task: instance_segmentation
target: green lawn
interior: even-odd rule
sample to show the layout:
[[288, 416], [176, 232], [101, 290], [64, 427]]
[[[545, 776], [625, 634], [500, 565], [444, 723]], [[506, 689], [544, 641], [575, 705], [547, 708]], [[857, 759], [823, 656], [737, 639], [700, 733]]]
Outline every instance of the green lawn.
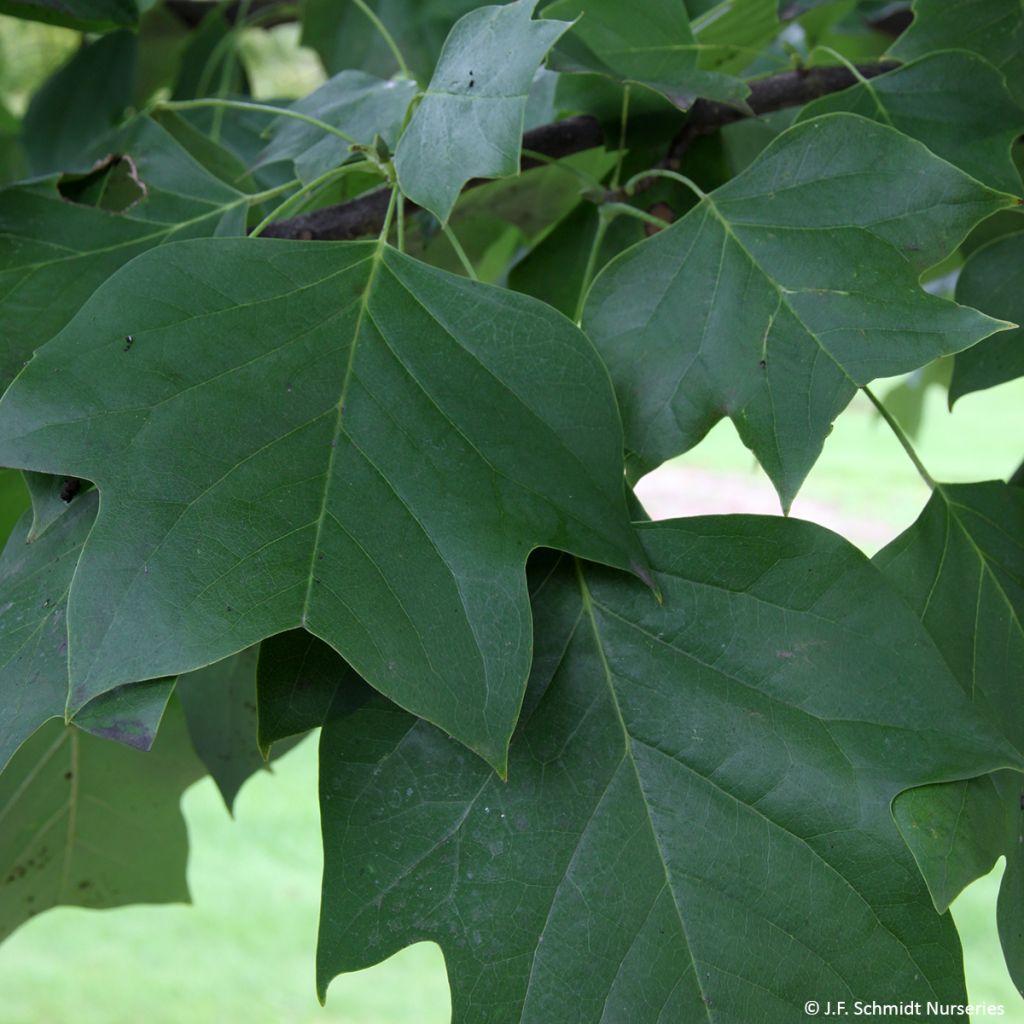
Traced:
[[[450, 1011], [442, 958], [437, 947], [425, 944], [410, 948], [379, 967], [334, 981], [326, 1010], [318, 1009], [312, 984], [320, 860], [315, 784], [315, 744], [311, 739], [243, 788], [232, 823], [209, 779], [192, 788], [183, 802], [194, 844], [190, 872], [195, 907], [129, 908], [99, 913], [59, 908], [34, 920], [0, 948], [0, 1024], [182, 1024], [313, 1024], [445, 1024]], [[859, 399], [840, 420], [793, 513], [842, 524], [852, 539], [872, 550], [911, 522], [928, 494], [909, 462], [867, 403]], [[949, 415], [937, 393], [927, 407], [920, 451], [935, 476], [952, 481], [1004, 476], [1017, 466], [1024, 444], [1024, 380], [965, 400]], [[697, 449], [661, 473], [676, 511], [727, 511], [741, 506], [773, 511], [772, 490], [725, 423]], [[1007, 1021], [1024, 1019], [1024, 1003], [1007, 977], [996, 935], [993, 913], [999, 870], [964, 893], [953, 908], [964, 939], [970, 995], [975, 1002], [1004, 1003]]]

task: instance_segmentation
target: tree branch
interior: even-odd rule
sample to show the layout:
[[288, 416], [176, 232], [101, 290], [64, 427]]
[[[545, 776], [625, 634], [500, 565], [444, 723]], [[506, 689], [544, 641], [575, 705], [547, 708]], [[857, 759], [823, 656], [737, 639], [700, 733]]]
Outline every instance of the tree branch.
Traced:
[[[724, 126], [746, 118], [804, 104], [820, 96], [839, 91], [856, 83], [856, 76], [847, 67], [835, 66], [792, 71], [751, 82], [746, 111], [716, 101], [698, 100], [692, 107], [685, 127], [672, 143], [666, 166], [676, 164], [694, 138], [714, 132]], [[324, 208], [271, 224], [263, 233], [263, 237], [317, 240], [349, 240], [380, 232], [388, 202], [388, 189], [378, 189], [339, 205]], [[561, 158], [604, 144], [604, 133], [596, 118], [584, 114], [525, 132], [522, 147], [553, 158]], [[859, 73], [866, 78], [874, 77], [898, 66], [896, 62], [885, 61], [858, 66]], [[521, 164], [523, 170], [536, 166], [538, 162], [524, 157]], [[474, 180], [466, 186], [470, 188], [483, 183]], [[407, 204], [407, 210], [417, 209], [411, 204]]]

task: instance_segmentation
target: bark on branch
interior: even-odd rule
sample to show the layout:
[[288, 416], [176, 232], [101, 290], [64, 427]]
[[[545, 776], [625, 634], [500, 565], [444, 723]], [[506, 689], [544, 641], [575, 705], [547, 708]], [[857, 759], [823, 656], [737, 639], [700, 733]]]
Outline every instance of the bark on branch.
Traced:
[[[668, 163], [677, 161], [694, 138], [711, 133], [738, 120], [804, 104], [818, 97], [847, 88], [856, 83], [857, 78], [847, 67], [837, 66], [791, 71], [751, 82], [746, 111], [714, 101], [698, 100], [692, 107], [685, 127], [672, 143]], [[388, 201], [388, 189], [378, 189], [344, 203], [275, 222], [263, 232], [264, 237], [323, 240], [349, 240], [379, 232], [383, 224]], [[604, 134], [598, 121], [590, 116], [578, 116], [534, 129], [524, 134], [523, 148], [554, 158], [561, 158], [604, 144]], [[858, 66], [858, 72], [866, 79], [896, 68], [896, 62], [885, 61]], [[538, 165], [536, 161], [524, 156], [521, 166], [525, 170]], [[481, 182], [470, 182], [468, 188]]]

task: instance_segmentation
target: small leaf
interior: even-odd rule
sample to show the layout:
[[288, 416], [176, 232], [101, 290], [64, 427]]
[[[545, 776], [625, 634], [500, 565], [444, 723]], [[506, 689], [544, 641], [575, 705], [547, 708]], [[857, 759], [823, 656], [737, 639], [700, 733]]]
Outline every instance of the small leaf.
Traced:
[[958, 50], [932, 54], [838, 93], [816, 99], [802, 110], [799, 120], [841, 111], [855, 113], [886, 124], [924, 143], [936, 154], [993, 188], [1016, 194], [1021, 192], [1021, 179], [1009, 152], [1024, 123], [1024, 110], [1009, 96], [1002, 76], [991, 64], [975, 55]]
[[[980, 248], [970, 255], [959, 276], [956, 288], [956, 300], [1018, 325], [1024, 324], [1024, 231], [998, 238]], [[1024, 376], [1024, 326], [997, 334], [956, 355], [950, 387], [950, 404], [967, 394], [989, 388]]]
[[799, 520], [732, 516], [652, 524], [641, 531], [665, 601], [659, 607], [635, 581], [587, 566], [576, 579], [570, 567], [556, 568], [534, 596], [540, 659], [504, 784], [437, 730], [377, 698], [322, 732], [320, 777], [325, 863], [318, 968], [321, 995], [336, 972], [369, 966], [415, 940], [440, 943], [450, 972], [454, 1024], [542, 1024], [573, 1021], [726, 1021], [793, 1024], [811, 991], [823, 1004], [867, 993], [880, 1002], [913, 999], [965, 1002], [958, 940], [949, 917], [938, 915], [892, 820], [889, 803], [907, 785], [973, 775], [983, 765], [1024, 764], [972, 708], [914, 616], [864, 557], [841, 538]]
[[[544, 10], [545, 16], [562, 18], [575, 22], [570, 33], [560, 42], [552, 57], [551, 65], [563, 71], [596, 72], [620, 81], [638, 83], [661, 93], [678, 107], [687, 108], [700, 96], [741, 105], [749, 90], [741, 80], [725, 74], [703, 70], [700, 59], [705, 48], [695, 39], [683, 4], [677, 0], [636, 0], [628, 4], [617, 0], [557, 0]], [[720, 57], [724, 56], [718, 45], [710, 44]]]
[[202, 774], [189, 745], [180, 709], [171, 704], [158, 740], [149, 754], [93, 737], [57, 721], [45, 724], [22, 747], [0, 776], [0, 937], [6, 937], [24, 921], [55, 905], [101, 908], [137, 903], [189, 902], [185, 872], [189, 839], [179, 807], [182, 792]]
[[500, 768], [529, 673], [531, 635], [523, 568], [534, 546], [555, 547], [643, 574], [643, 555], [629, 522], [621, 473], [621, 435], [610, 382], [596, 354], [578, 328], [537, 301], [435, 271], [381, 244], [209, 239], [166, 246], [135, 260], [98, 291], [67, 329], [41, 350], [0, 402], [0, 462], [94, 480], [104, 503], [78, 568], [70, 609], [72, 710], [114, 686], [146, 676], [171, 676], [212, 663], [284, 630], [303, 627], [327, 641], [375, 688], [455, 735]]
[[[416, 92], [416, 84], [408, 79], [382, 80], [358, 71], [344, 71], [330, 79], [312, 93], [291, 105], [289, 109], [321, 120], [343, 131], [360, 143], [370, 145], [378, 133], [393, 149], [398, 138], [406, 111]], [[283, 160], [293, 160], [297, 176], [304, 184], [341, 165], [351, 154], [350, 145], [343, 139], [297, 119], [282, 117], [273, 122], [271, 141], [261, 155], [257, 166]]]
[[1017, 201], [984, 187], [904, 135], [852, 114], [832, 114], [795, 126], [776, 138], [747, 169], [705, 198], [676, 223], [615, 259], [593, 283], [582, 323], [608, 364], [622, 409], [627, 447], [634, 455], [636, 475], [697, 444], [719, 419], [727, 415], [768, 474], [787, 509], [818, 455], [834, 420], [861, 386], [875, 378], [907, 372], [1006, 328], [1005, 324], [922, 291], [918, 274], [944, 257], [978, 220]]
[[[969, 698], [998, 724], [1003, 737], [1024, 752], [1024, 712], [1019, 685], [1024, 677], [1024, 491], [998, 481], [964, 485], [940, 484], [916, 523], [874, 557], [877, 565], [911, 604]], [[900, 796], [895, 805], [896, 821], [919, 863], [939, 910], [944, 910], [966, 885], [989, 870], [1000, 855], [1007, 857], [999, 904], [999, 930], [1009, 970], [1018, 988], [1024, 987], [1024, 937], [1020, 932], [1021, 911], [1020, 894], [1024, 885], [1024, 803], [1024, 776], [1019, 772], [1000, 772], [982, 778], [915, 790]]]
[[692, 29], [700, 46], [698, 64], [700, 70], [715, 71], [724, 74], [739, 74], [766, 56], [763, 51], [780, 32], [779, 5], [775, 0], [723, 0], [693, 18]]
[[194, 748], [215, 782], [229, 810], [233, 811], [234, 800], [243, 783], [257, 771], [265, 769], [266, 765], [257, 744], [256, 669], [259, 647], [252, 647], [224, 660], [179, 677], [177, 688]]
[[568, 27], [564, 22], [531, 18], [539, 0], [516, 0], [503, 6], [484, 6], [458, 20], [446, 41], [431, 81], [397, 147], [395, 163], [399, 183], [405, 195], [445, 223], [464, 184], [474, 177], [495, 178], [518, 174], [521, 144], [527, 101], [535, 72], [551, 46]]
[[156, 679], [122, 685], [95, 698], [74, 715], [72, 721], [77, 727], [95, 737], [121, 743], [140, 751], [148, 751], [152, 748], [169, 701], [175, 688], [175, 679]]
[[71, 502], [90, 486], [86, 483], [73, 478], [27, 472], [23, 474], [32, 504], [32, 521], [24, 542], [30, 544], [45, 532], [54, 521], [66, 512]]

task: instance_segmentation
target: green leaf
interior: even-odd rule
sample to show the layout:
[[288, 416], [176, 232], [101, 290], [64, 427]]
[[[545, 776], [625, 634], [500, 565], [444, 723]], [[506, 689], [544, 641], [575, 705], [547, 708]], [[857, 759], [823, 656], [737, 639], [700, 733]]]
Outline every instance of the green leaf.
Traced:
[[917, 281], [921, 271], [939, 261], [978, 220], [1016, 200], [984, 187], [901, 133], [851, 114], [833, 114], [793, 127], [774, 140], [747, 169], [707, 196], [673, 226], [617, 257], [593, 283], [582, 323], [609, 365], [622, 411], [626, 438], [636, 475], [693, 446], [726, 414], [773, 481], [786, 509], [818, 456], [832, 423], [860, 386], [877, 377], [901, 374], [972, 344], [1007, 325], [923, 292]]
[[0, 0], [0, 14], [53, 24], [90, 32], [103, 32], [124, 27], [132, 27], [137, 23], [139, 14], [135, 0]]
[[322, 732], [320, 778], [325, 865], [317, 977], [321, 995], [336, 972], [368, 966], [413, 941], [437, 941], [449, 967], [455, 1024], [530, 1022], [622, 1020], [726, 1021], [792, 1024], [807, 1000], [912, 999], [965, 1002], [959, 946], [951, 920], [937, 915], [890, 815], [890, 802], [907, 785], [976, 774], [979, 766], [1020, 762], [973, 710], [912, 614], [859, 551], [820, 527], [793, 520], [734, 516], [679, 520], [641, 528], [665, 601], [660, 607], [635, 583], [602, 570], [555, 571], [534, 595], [538, 642], [542, 653], [504, 784], [436, 730], [379, 699]]
[[23, 140], [31, 172], [37, 176], [71, 169], [94, 146], [97, 137], [104, 135], [117, 125], [131, 102], [138, 39], [132, 32], [123, 31], [104, 36], [79, 49], [34, 95], [24, 118]]
[[31, 525], [25, 537], [25, 543], [32, 543], [48, 529], [50, 525], [68, 509], [71, 501], [87, 484], [65, 477], [27, 472], [23, 474], [26, 486], [31, 498], [32, 508]]
[[775, 0], [724, 0], [692, 20], [692, 28], [700, 47], [698, 53], [698, 65], [701, 70], [719, 72], [723, 74], [740, 74], [760, 57], [764, 49], [776, 36], [781, 28], [778, 15], [779, 5]]
[[643, 554], [628, 522], [621, 471], [621, 434], [610, 385], [600, 360], [576, 327], [541, 303], [425, 267], [387, 246], [217, 239], [170, 245], [136, 259], [96, 293], [69, 327], [40, 351], [0, 402], [0, 463], [90, 478], [103, 493], [103, 507], [78, 567], [70, 609], [72, 709], [119, 683], [188, 671], [226, 657], [271, 635], [301, 626], [330, 643], [376, 689], [449, 731], [501, 769], [529, 670], [531, 637], [523, 568], [532, 547], [556, 547], [643, 574]]
[[1024, 12], [1020, 0], [915, 0], [913, 6], [914, 18], [912, 23], [890, 49], [890, 55], [901, 60], [910, 60], [934, 51], [955, 48], [970, 50], [985, 58], [1002, 72], [1012, 93], [1019, 102], [1024, 102]]
[[207, 172], [164, 129], [144, 118], [111, 141], [131, 161], [135, 176], [145, 188], [145, 196], [123, 214], [66, 201], [54, 180], [0, 189], [0, 387], [6, 387], [36, 348], [63, 328], [97, 286], [136, 255], [169, 240], [208, 234], [243, 233], [249, 198]]
[[[969, 485], [939, 485], [916, 523], [874, 557], [877, 564], [915, 610], [967, 695], [998, 724], [1007, 740], [1024, 752], [1024, 719], [1019, 686], [1024, 674], [1024, 491], [996, 481]], [[970, 781], [916, 790], [901, 796], [894, 805], [898, 823], [927, 880], [937, 907], [943, 911], [965, 886], [988, 870], [1001, 854], [1007, 859], [999, 905], [999, 930], [1008, 967], [1018, 987], [1024, 987], [1024, 937], [1021, 933], [1021, 897], [1024, 887], [1023, 815], [1024, 777], [1018, 772], [1004, 772]]]
[[362, 706], [373, 692], [331, 647], [303, 630], [290, 630], [263, 641], [260, 646], [256, 680], [259, 749], [268, 757], [273, 744], [301, 735]]
[[64, 715], [68, 692], [67, 643], [67, 594], [82, 547], [95, 518], [98, 496], [93, 492], [73, 501], [62, 516], [28, 544], [28, 535], [32, 517], [27, 511], [14, 529], [0, 558], [0, 697], [4, 712], [0, 719], [0, 771], [22, 743], [48, 719]]
[[[550, 63], [561, 71], [596, 72], [620, 81], [637, 83], [661, 93], [675, 105], [687, 109], [698, 96], [741, 104], [749, 90], [742, 81], [729, 75], [703, 69], [701, 59], [705, 48], [695, 38], [683, 4], [677, 0], [639, 0], [626, 4], [616, 0], [557, 0], [544, 10], [545, 16], [575, 21], [571, 31], [559, 44]], [[724, 57], [719, 45], [710, 44], [713, 52]]]
[[464, 184], [475, 177], [492, 178], [516, 175], [519, 171], [521, 144], [527, 101], [535, 71], [552, 45], [569, 26], [564, 22], [531, 18], [539, 0], [516, 0], [503, 6], [483, 6], [458, 20], [446, 41], [431, 81], [396, 149], [395, 167], [403, 193], [445, 223]]
[[229, 810], [233, 810], [234, 800], [243, 783], [257, 771], [265, 769], [266, 764], [257, 744], [256, 672], [259, 647], [252, 647], [224, 660], [179, 677], [177, 688], [194, 748], [214, 780]]
[[[406, 111], [417, 90], [416, 83], [408, 79], [383, 80], [357, 71], [345, 71], [330, 79], [312, 93], [291, 105], [289, 109], [322, 120], [367, 146], [379, 134], [392, 150], [397, 142]], [[273, 138], [260, 156], [259, 165], [292, 159], [298, 179], [306, 183], [339, 166], [351, 155], [350, 145], [343, 139], [294, 118], [282, 117], [272, 123]]]
[[[972, 253], [961, 271], [956, 288], [957, 301], [970, 305], [1018, 325], [1024, 325], [1024, 231], [995, 239]], [[998, 334], [958, 354], [955, 359], [950, 390], [950, 404], [967, 394], [1001, 384], [1024, 375], [1024, 326]]]
[[936, 154], [993, 188], [1016, 194], [1021, 193], [1021, 179], [1009, 151], [1024, 124], [1024, 112], [1008, 94], [1002, 75], [988, 62], [967, 52], [950, 51], [933, 54], [837, 93], [817, 99], [802, 110], [799, 120], [841, 111], [856, 113], [888, 125], [922, 142]]
[[123, 685], [96, 697], [75, 714], [72, 720], [75, 725], [92, 736], [121, 743], [140, 751], [148, 751], [152, 748], [175, 686], [175, 679], [157, 679]]
[[188, 902], [189, 896], [185, 874], [189, 838], [178, 806], [183, 791], [202, 774], [190, 748], [180, 710], [170, 706], [159, 738], [149, 754], [93, 737], [58, 722], [46, 723], [18, 752], [0, 778], [0, 937], [5, 937], [27, 919], [58, 904], [102, 909], [133, 903]]
[[[349, 0], [306, 0], [303, 9], [303, 44], [316, 49], [329, 73], [350, 69], [359, 69], [381, 77], [388, 77], [400, 70], [391, 50], [366, 16]], [[459, 18], [480, 6], [480, 0], [366, 0], [368, 4], [392, 35], [413, 72], [420, 81], [428, 80], [450, 29]]]

